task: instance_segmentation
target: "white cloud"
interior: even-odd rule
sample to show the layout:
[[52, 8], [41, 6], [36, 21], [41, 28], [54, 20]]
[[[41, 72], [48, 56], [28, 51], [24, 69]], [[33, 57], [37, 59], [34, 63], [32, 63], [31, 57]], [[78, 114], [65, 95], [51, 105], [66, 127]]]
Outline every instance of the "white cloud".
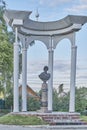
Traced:
[[77, 5], [72, 7], [73, 8], [69, 8], [66, 10], [72, 13], [80, 13], [84, 11], [87, 11], [87, 5], [85, 4], [81, 5]]
[[42, 5], [47, 5], [53, 7], [57, 6], [61, 4], [67, 3], [73, 1], [71, 0], [51, 0], [53, 1], [49, 0], [41, 0], [38, 2]]
[[50, 2], [50, 6], [57, 6], [57, 5], [66, 3], [72, 1], [70, 0], [54, 0]]
[[84, 3], [82, 4], [87, 3], [87, 0], [80, 0], [80, 3]]
[[87, 0], [77, 0], [77, 3], [72, 2], [74, 3], [70, 6], [72, 7], [68, 7], [66, 10], [71, 13], [79, 13], [79, 14], [85, 11], [87, 11]]
[[70, 61], [66, 60], [55, 60], [54, 63], [54, 69], [55, 73], [56, 71], [66, 73], [70, 70]]
[[[52, 14], [48, 16], [52, 17], [52, 15], [55, 20], [56, 18], [54, 17], [57, 17], [58, 20], [58, 16], [61, 17], [62, 17], [68, 14], [78, 14], [76, 15], [80, 14], [78, 15], [86, 14], [87, 12], [86, 13], [87, 9], [87, 0], [79, 0], [75, 1], [69, 0], [51, 0], [53, 1], [47, 0], [39, 0], [39, 4], [44, 7], [48, 7], [48, 9], [51, 8], [52, 10], [52, 12], [49, 11], [49, 14]], [[57, 13], [56, 15], [56, 10], [58, 10]], [[62, 11], [61, 12], [61, 13], [58, 12]]]

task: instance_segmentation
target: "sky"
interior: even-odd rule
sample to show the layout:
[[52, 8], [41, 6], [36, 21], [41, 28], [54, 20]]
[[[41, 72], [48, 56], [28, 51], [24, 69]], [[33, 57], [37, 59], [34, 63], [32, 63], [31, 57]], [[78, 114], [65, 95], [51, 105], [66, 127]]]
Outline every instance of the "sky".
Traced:
[[[63, 18], [67, 16], [68, 15], [82, 15], [87, 16], [87, 0], [5, 0], [5, 1], [7, 5], [7, 9], [18, 10], [23, 10], [32, 11], [32, 13], [30, 17], [32, 20], [36, 20], [36, 16], [35, 18], [37, 8], [39, 13], [39, 17], [38, 21], [55, 21]], [[54, 51], [54, 73], [53, 88], [54, 86], [57, 90], [58, 88], [58, 86], [63, 83], [64, 85], [64, 89], [65, 91], [69, 90], [70, 86], [70, 72], [71, 52], [71, 44], [69, 40], [67, 39], [63, 39], [65, 40], [60, 41]], [[43, 43], [39, 41], [35, 41], [35, 45], [32, 45], [34, 46], [28, 48], [27, 68], [28, 72], [27, 75], [27, 79], [28, 85], [32, 88], [37, 91], [41, 89], [41, 82], [38, 76], [43, 70], [44, 65], [48, 65], [48, 53], [47, 49]], [[77, 62], [76, 81], [76, 86], [79, 87], [87, 87], [87, 24], [86, 24], [84, 25], [83, 25], [81, 30], [80, 31], [76, 33], [76, 37], [77, 53]], [[20, 78], [20, 82], [21, 84], [21, 80]]]

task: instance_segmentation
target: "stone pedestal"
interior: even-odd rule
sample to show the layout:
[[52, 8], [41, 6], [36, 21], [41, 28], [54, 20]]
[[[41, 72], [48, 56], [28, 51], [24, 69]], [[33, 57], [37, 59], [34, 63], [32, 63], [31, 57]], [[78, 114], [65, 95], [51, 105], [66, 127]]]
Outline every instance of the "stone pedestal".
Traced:
[[41, 102], [41, 112], [46, 113], [44, 112], [48, 112], [48, 87], [47, 83], [43, 83], [42, 86], [41, 91], [42, 89]]

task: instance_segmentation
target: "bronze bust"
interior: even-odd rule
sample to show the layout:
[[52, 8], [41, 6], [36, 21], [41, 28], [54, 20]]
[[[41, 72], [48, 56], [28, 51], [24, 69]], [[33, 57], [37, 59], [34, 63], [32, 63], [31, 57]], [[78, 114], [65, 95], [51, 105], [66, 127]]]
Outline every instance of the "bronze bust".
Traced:
[[45, 66], [43, 70], [45, 71], [43, 72], [39, 75], [39, 77], [42, 81], [46, 83], [47, 79], [48, 81], [50, 77], [50, 73], [47, 73], [48, 69], [48, 66]]

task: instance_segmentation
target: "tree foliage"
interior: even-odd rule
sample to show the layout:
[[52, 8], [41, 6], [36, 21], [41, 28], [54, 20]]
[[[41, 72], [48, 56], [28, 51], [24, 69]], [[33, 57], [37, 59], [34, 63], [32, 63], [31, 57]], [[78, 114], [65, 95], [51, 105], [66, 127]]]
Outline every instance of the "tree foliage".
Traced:
[[[53, 94], [53, 111], [64, 112], [68, 112], [69, 110], [69, 98], [70, 92], [68, 92], [65, 96], [61, 96], [60, 98], [59, 94], [56, 89], [54, 89]], [[76, 107], [75, 111], [78, 112], [82, 113], [83, 111], [87, 109], [87, 88], [83, 87], [82, 88], [78, 88], [78, 90], [76, 87], [76, 101], [75, 99], [76, 103]], [[40, 101], [36, 99], [33, 97], [29, 97], [27, 101], [27, 109], [30, 111], [34, 111], [39, 110], [41, 106]], [[6, 108], [11, 108], [12, 105], [13, 107], [13, 96], [11, 93], [6, 99]], [[9, 91], [12, 93], [13, 90]], [[87, 110], [86, 113], [87, 115]]]
[[86, 87], [82, 87], [80, 88], [76, 88], [76, 111], [78, 112], [82, 112], [86, 109], [87, 105], [87, 88]]
[[6, 93], [8, 91], [12, 84], [12, 80], [13, 72], [12, 74], [13, 70], [13, 47], [11, 43], [11, 32], [9, 33], [7, 29], [7, 26], [3, 18], [4, 6], [5, 5], [1, 6], [0, 7], [0, 92], [4, 91], [2, 92]]
[[[59, 94], [56, 89], [54, 89], [53, 96], [53, 110], [56, 111], [69, 111], [69, 102], [70, 92], [69, 92], [65, 95], [63, 96], [59, 96]], [[82, 87], [80, 88], [76, 88], [75, 101], [75, 110], [76, 112], [80, 112], [80, 113], [84, 111], [87, 107], [87, 88], [86, 87]]]
[[57, 91], [55, 88], [53, 91], [53, 111], [69, 111], [69, 91], [66, 95], [62, 96], [58, 96], [61, 94], [58, 92]]
[[28, 99], [28, 103], [27, 108], [29, 111], [35, 111], [40, 109], [40, 101], [33, 97], [29, 97]]

